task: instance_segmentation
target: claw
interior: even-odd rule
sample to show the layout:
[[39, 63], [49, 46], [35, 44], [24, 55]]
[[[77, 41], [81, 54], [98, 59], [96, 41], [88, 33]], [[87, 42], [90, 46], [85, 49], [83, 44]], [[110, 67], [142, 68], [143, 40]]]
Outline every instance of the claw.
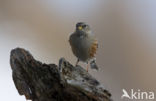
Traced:
[[77, 59], [77, 62], [76, 62], [75, 66], [76, 68], [79, 62], [79, 59]]

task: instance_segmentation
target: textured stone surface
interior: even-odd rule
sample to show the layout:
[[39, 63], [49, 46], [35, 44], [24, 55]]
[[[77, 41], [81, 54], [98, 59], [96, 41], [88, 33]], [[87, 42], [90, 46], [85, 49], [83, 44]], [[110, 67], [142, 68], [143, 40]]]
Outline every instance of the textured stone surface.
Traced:
[[81, 67], [79, 66], [75, 67], [70, 64], [70, 63], [63, 58], [60, 59], [58, 66], [54, 64], [44, 64], [34, 59], [32, 55], [27, 51], [21, 48], [16, 48], [11, 51], [10, 60], [10, 62], [12, 70], [12, 75], [14, 83], [20, 95], [25, 95], [26, 99], [29, 99], [33, 101], [110, 101], [111, 99], [111, 94], [106, 90], [104, 88], [100, 83]]

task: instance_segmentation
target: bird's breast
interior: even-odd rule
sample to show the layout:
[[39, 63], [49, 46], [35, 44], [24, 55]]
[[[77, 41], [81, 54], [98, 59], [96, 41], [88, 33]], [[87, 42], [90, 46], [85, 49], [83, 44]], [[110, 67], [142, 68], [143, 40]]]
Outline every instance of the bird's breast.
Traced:
[[73, 52], [75, 55], [76, 56], [82, 61], [87, 61], [89, 58], [89, 52], [91, 45], [91, 40], [90, 40], [86, 37], [81, 36], [79, 37], [72, 38], [71, 43], [70, 41]]

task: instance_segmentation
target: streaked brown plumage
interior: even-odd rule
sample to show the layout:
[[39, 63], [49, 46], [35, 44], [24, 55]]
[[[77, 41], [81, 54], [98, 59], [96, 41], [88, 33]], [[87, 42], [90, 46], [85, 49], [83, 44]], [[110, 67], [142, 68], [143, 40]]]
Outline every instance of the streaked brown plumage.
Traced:
[[98, 43], [96, 39], [92, 44], [90, 50], [89, 49], [90, 58], [91, 58], [95, 57], [98, 46]]

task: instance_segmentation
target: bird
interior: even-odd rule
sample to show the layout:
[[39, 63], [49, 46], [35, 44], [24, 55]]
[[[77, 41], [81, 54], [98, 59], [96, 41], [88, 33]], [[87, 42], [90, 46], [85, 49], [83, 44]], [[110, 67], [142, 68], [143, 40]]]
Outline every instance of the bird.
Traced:
[[90, 65], [91, 69], [95, 69], [98, 70], [98, 67], [96, 63], [96, 59], [95, 57], [97, 50], [98, 46], [98, 42], [96, 37], [95, 36], [91, 31], [91, 29], [89, 25], [84, 22], [78, 22], [75, 27], [76, 27], [74, 32], [69, 36], [69, 42], [73, 53], [77, 58], [77, 62], [76, 60], [75, 68], [78, 64], [80, 60], [81, 61], [87, 64], [86, 72], [87, 71], [88, 73], [89, 64], [90, 62]]

